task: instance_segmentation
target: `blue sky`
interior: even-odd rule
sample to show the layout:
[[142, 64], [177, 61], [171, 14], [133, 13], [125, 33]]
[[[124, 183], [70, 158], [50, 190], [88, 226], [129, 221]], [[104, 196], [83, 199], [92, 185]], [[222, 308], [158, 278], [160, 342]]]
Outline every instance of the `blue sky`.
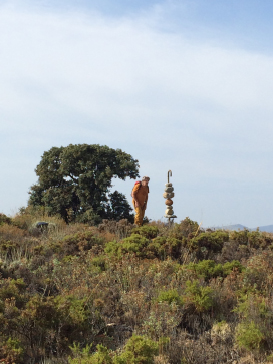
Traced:
[[[29, 187], [38, 181], [34, 171], [44, 151], [54, 146], [83, 143], [100, 144], [122, 149], [140, 160], [141, 175], [151, 175], [151, 192], [147, 214], [151, 219], [163, 219], [165, 208], [163, 194], [168, 169], [173, 171], [172, 181], [175, 189], [174, 209], [179, 221], [188, 216], [206, 226], [239, 223], [251, 227], [272, 224], [272, 157], [273, 107], [272, 100], [273, 84], [272, 1], [237, 1], [83, 1], [0, 1], [0, 165], [2, 169], [0, 211], [12, 215], [27, 203]], [[114, 187], [129, 197], [133, 181], [113, 181]]]

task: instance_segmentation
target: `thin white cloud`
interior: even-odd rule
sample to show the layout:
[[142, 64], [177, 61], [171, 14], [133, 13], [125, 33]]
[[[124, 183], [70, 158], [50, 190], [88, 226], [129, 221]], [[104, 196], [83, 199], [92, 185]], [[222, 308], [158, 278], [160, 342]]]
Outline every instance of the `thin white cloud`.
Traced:
[[[271, 141], [272, 129], [271, 119], [273, 112], [271, 97], [273, 89], [273, 57], [198, 41], [191, 41], [182, 33], [166, 33], [155, 26], [156, 15], [142, 17], [111, 19], [91, 12], [87, 14], [71, 12], [65, 13], [0, 6], [0, 106], [2, 118], [0, 125], [0, 151], [12, 150], [10, 164], [25, 166], [25, 176], [16, 182], [18, 190], [26, 201], [26, 191], [36, 180], [29, 171], [34, 169], [44, 151], [52, 147], [72, 143], [97, 143], [123, 149], [140, 159], [142, 171], [153, 176], [164, 185], [166, 171], [171, 167], [181, 188], [190, 186], [187, 181], [201, 185], [205, 178], [216, 179], [224, 194], [246, 178], [258, 184], [263, 177], [272, 183], [273, 175], [268, 168], [273, 149]], [[150, 217], [158, 218], [159, 205], [165, 205], [157, 182], [150, 200]], [[234, 212], [228, 210], [211, 216], [208, 222], [217, 224]], [[204, 187], [204, 204], [209, 205], [214, 189], [207, 183]], [[184, 194], [176, 212], [182, 219], [185, 215]], [[3, 211], [10, 209], [10, 200], [14, 198], [3, 198]], [[191, 200], [198, 211], [198, 197], [191, 191]], [[5, 175], [14, 174], [9, 165], [5, 164]], [[252, 151], [256, 156], [266, 152], [265, 158], [253, 158]], [[223, 183], [227, 177], [232, 181], [228, 186]], [[5, 190], [9, 188], [8, 182], [2, 182]], [[246, 209], [251, 208], [248, 200]], [[195, 207], [188, 206], [190, 212]]]

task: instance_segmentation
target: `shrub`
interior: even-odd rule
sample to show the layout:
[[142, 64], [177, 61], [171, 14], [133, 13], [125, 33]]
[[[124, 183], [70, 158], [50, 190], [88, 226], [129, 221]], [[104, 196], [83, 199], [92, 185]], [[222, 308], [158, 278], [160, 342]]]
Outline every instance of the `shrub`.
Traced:
[[273, 254], [271, 251], [270, 253], [266, 252], [262, 252], [261, 254], [254, 256], [247, 261], [247, 265], [244, 271], [243, 276], [243, 285], [246, 290], [254, 288], [263, 292], [270, 291], [272, 287], [273, 273]]
[[72, 347], [70, 347], [71, 350], [73, 354], [74, 358], [69, 357], [68, 363], [71, 364], [112, 364], [113, 362], [111, 357], [110, 357], [108, 349], [102, 345], [98, 344], [96, 347], [98, 351], [94, 354], [90, 354], [91, 348], [92, 345], [88, 345], [84, 348], [81, 350], [79, 346], [79, 344], [74, 343]]
[[[28, 333], [26, 328], [26, 334], [33, 335], [32, 339], [35, 343], [36, 336], [38, 336], [37, 333], [45, 337], [47, 330], [52, 328], [57, 330], [59, 319], [59, 317], [53, 297], [44, 298], [37, 294], [30, 298], [25, 307], [22, 311], [22, 317], [21, 324], [28, 328], [30, 332]], [[35, 326], [35, 330], [31, 329]]]
[[87, 345], [84, 349], [80, 350], [79, 345], [74, 343], [73, 347], [70, 347], [73, 353], [74, 358], [69, 357], [69, 364], [154, 364], [154, 357], [158, 354], [159, 344], [145, 337], [133, 335], [127, 342], [121, 354], [117, 353], [115, 356], [111, 355], [108, 349], [102, 345], [97, 345], [97, 350], [95, 354], [90, 354], [91, 345]]
[[125, 254], [127, 253], [134, 254], [138, 257], [146, 257], [147, 255], [147, 250], [145, 249], [148, 245], [150, 241], [146, 238], [138, 234], [133, 234], [129, 237], [124, 239], [120, 242], [110, 242], [106, 244], [104, 251], [111, 256], [111, 255], [115, 255], [119, 257], [121, 257]]
[[0, 224], [0, 232], [1, 240], [0, 238], [1, 243], [2, 243], [6, 241], [19, 242], [26, 236], [27, 236], [27, 233], [19, 228], [18, 227], [6, 224]]
[[188, 245], [191, 250], [192, 251], [196, 251], [197, 253], [198, 258], [202, 259], [207, 258], [212, 253], [216, 253], [221, 252], [222, 249], [225, 242], [229, 241], [229, 235], [227, 232], [219, 231], [215, 231], [217, 232], [209, 233], [202, 233], [188, 242]]
[[272, 347], [273, 338], [272, 333], [273, 314], [271, 301], [259, 294], [247, 292], [246, 294], [241, 294], [238, 304], [234, 311], [238, 313], [242, 321], [238, 326], [236, 334], [236, 340], [239, 345], [249, 350]]
[[24, 300], [24, 295], [26, 286], [23, 280], [24, 279], [12, 279], [8, 278], [10, 279], [4, 279], [0, 280], [0, 301], [4, 302], [5, 300], [14, 298], [16, 300], [16, 304], [19, 308], [23, 305], [25, 298]]
[[72, 294], [68, 295], [63, 294], [55, 297], [43, 297], [37, 294], [30, 298], [25, 307], [21, 312], [21, 316], [18, 322], [19, 327], [24, 327], [24, 331], [27, 342], [26, 343], [27, 346], [36, 345], [38, 351], [42, 350], [51, 351], [53, 347], [56, 352], [67, 352], [70, 345], [75, 341], [88, 341], [101, 326], [102, 321], [99, 314], [96, 309], [92, 309], [92, 302], [88, 302], [90, 297], [86, 297], [81, 299]]
[[73, 255], [77, 254], [82, 251], [90, 250], [93, 246], [97, 245], [101, 246], [106, 242], [95, 230], [89, 229], [82, 232], [79, 232], [73, 235], [69, 235], [67, 236], [56, 244], [51, 242], [51, 247], [54, 251], [59, 253], [61, 256], [68, 255]]
[[153, 304], [149, 313], [149, 317], [142, 323], [141, 331], [144, 335], [148, 335], [150, 338], [158, 340], [163, 337], [169, 337], [173, 335], [181, 321], [183, 314], [182, 307], [174, 301], [170, 303], [162, 301], [160, 302], [156, 302], [157, 300], [155, 299]]
[[159, 228], [156, 226], [148, 225], [144, 225], [144, 226], [133, 228], [131, 232], [133, 234], [138, 234], [145, 237], [145, 238], [150, 239], [156, 238], [159, 233]]
[[189, 263], [185, 268], [193, 271], [196, 273], [197, 277], [202, 277], [207, 281], [208, 281], [212, 278], [221, 277], [225, 278], [228, 275], [235, 269], [237, 269], [241, 273], [244, 268], [240, 262], [236, 261], [228, 262], [223, 265], [221, 264], [216, 264], [215, 261], [211, 260], [203, 260], [197, 263]]
[[183, 300], [181, 296], [179, 294], [176, 289], [169, 289], [171, 290], [163, 291], [159, 292], [158, 296], [156, 299], [157, 302], [168, 302], [166, 303], [171, 304], [174, 302], [178, 305], [183, 305]]
[[197, 277], [202, 277], [206, 280], [217, 277], [223, 275], [223, 266], [220, 264], [216, 264], [215, 261], [211, 260], [203, 260], [198, 263], [190, 263], [184, 268], [191, 270], [192, 270], [196, 273]]
[[11, 224], [11, 220], [12, 222], [11, 218], [10, 218], [4, 214], [2, 213], [0, 213], [0, 225], [7, 224]]
[[266, 248], [268, 246], [272, 245], [273, 241], [273, 236], [270, 234], [263, 232], [261, 232], [257, 230], [257, 231], [248, 232], [247, 237], [248, 235], [248, 243], [251, 248], [256, 248], [254, 249], [263, 248], [263, 249]]
[[185, 218], [185, 219], [180, 222], [180, 224], [175, 224], [171, 231], [170, 232], [170, 236], [174, 237], [181, 240], [183, 239], [183, 237], [187, 238], [191, 238], [197, 235], [200, 230], [199, 229], [199, 225], [197, 222], [193, 221], [188, 217]]
[[187, 305], [193, 306], [194, 310], [199, 313], [208, 311], [213, 305], [213, 292], [212, 288], [208, 287], [204, 287], [200, 285], [200, 283], [196, 280], [192, 281], [187, 281], [186, 284], [185, 294], [182, 297]]
[[233, 262], [226, 262], [223, 266], [223, 277], [225, 277], [231, 273], [232, 271], [236, 270], [240, 273], [245, 270], [245, 268], [239, 261], [235, 260], [231, 261]]
[[94, 354], [90, 354], [91, 345], [87, 345], [84, 349], [80, 350], [79, 345], [74, 343], [73, 347], [70, 347], [73, 353], [74, 358], [69, 357], [68, 364], [153, 364], [155, 355], [157, 355], [159, 350], [159, 344], [145, 337], [133, 335], [127, 342], [121, 354], [117, 353], [115, 355], [111, 355], [108, 349], [102, 345], [97, 345], [97, 350]]
[[255, 248], [259, 248], [262, 244], [263, 241], [261, 233], [258, 231], [251, 231], [253, 232], [248, 232], [247, 237], [248, 235], [248, 243], [250, 247]]
[[120, 245], [120, 250], [121, 254], [128, 253], [135, 253], [137, 257], [138, 256], [145, 256], [143, 249], [148, 246], [149, 241], [148, 239], [140, 235], [136, 234], [133, 234], [129, 237], [124, 239]]
[[167, 256], [168, 256], [174, 259], [178, 259], [181, 257], [181, 253], [182, 241], [173, 237], [168, 237], [164, 246], [165, 251]]
[[224, 320], [225, 321], [215, 322], [211, 330], [211, 337], [212, 339], [215, 344], [226, 340], [230, 338], [232, 333], [231, 332], [231, 328], [229, 324]]
[[257, 325], [252, 321], [249, 323], [245, 322], [241, 323], [237, 326], [237, 328], [235, 336], [236, 341], [239, 347], [252, 351], [260, 348], [262, 343], [264, 339], [264, 336]]
[[35, 218], [38, 219], [30, 211], [26, 210], [15, 215], [13, 219], [12, 220], [12, 224], [23, 230], [27, 230], [31, 229], [31, 227]]
[[249, 231], [246, 229], [242, 230], [244, 231], [231, 231], [230, 234], [230, 240], [236, 241], [237, 242], [241, 245], [247, 245], [248, 243], [248, 235]]
[[104, 252], [110, 256], [117, 256], [119, 251], [119, 248], [120, 244], [116, 241], [110, 241], [112, 242], [107, 242], [105, 245]]
[[102, 256], [97, 256], [99, 257], [94, 257], [91, 261], [91, 265], [95, 267], [96, 267], [98, 272], [102, 272], [106, 270], [106, 261], [104, 257]]
[[[97, 351], [92, 357], [90, 364], [111, 364], [113, 363], [112, 359], [109, 354], [109, 350], [105, 347], [102, 345], [97, 345]], [[84, 363], [79, 363], [82, 364]]]
[[234, 311], [238, 313], [240, 317], [249, 322], [252, 321], [264, 323], [265, 318], [268, 323], [272, 322], [273, 318], [273, 313], [271, 309], [268, 304], [267, 300], [261, 295], [255, 293], [249, 292], [243, 295], [240, 291], [237, 293], [241, 293], [238, 304]]
[[162, 260], [168, 258], [166, 257], [171, 257], [174, 259], [179, 259], [181, 255], [181, 250], [182, 242], [176, 238], [170, 237], [165, 238], [167, 237], [158, 236], [150, 242], [147, 248], [147, 250], [150, 254], [148, 255], [151, 257], [156, 257], [162, 259]]
[[166, 241], [166, 237], [164, 237], [158, 236], [149, 243], [148, 248], [149, 253], [150, 257], [157, 257], [161, 259], [165, 259], [167, 254], [166, 253], [165, 247]]
[[145, 258], [159, 258], [163, 260], [169, 256], [179, 258], [180, 256], [181, 242], [174, 238], [157, 237], [151, 240], [139, 234], [133, 234], [119, 242], [110, 242], [106, 243], [104, 252], [111, 256], [116, 256], [121, 257], [125, 254], [134, 254], [138, 257]]
[[87, 298], [80, 299], [72, 295], [64, 295], [55, 297], [54, 301], [56, 305], [56, 309], [64, 322], [72, 326], [73, 325], [75, 326], [74, 331], [78, 330], [83, 329], [87, 322], [90, 315], [90, 310], [89, 312], [88, 307], [86, 304]]
[[159, 347], [158, 343], [147, 338], [141, 336], [133, 335], [128, 341], [125, 346], [123, 352], [119, 355], [115, 356], [113, 360], [114, 364], [154, 364], [154, 356], [158, 354]]
[[24, 363], [23, 359], [24, 355], [24, 349], [20, 341], [17, 339], [9, 337], [8, 339], [1, 341], [0, 339], [0, 346], [1, 344], [0, 351], [0, 362], [6, 364], [15, 364], [13, 363], [19, 364]]

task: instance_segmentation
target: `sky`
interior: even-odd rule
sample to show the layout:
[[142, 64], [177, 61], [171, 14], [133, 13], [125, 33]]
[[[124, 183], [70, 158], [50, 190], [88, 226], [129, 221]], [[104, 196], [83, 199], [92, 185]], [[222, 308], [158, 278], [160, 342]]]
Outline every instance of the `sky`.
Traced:
[[[0, 1], [0, 212], [13, 216], [20, 207], [27, 205], [29, 188], [38, 181], [34, 170], [44, 152], [51, 148], [81, 143], [107, 145], [112, 148], [120, 148], [140, 161], [140, 174], [150, 176], [150, 193], [147, 215], [150, 219], [164, 221], [165, 203], [163, 196], [168, 170], [172, 170], [171, 182], [174, 187], [174, 210], [178, 222], [188, 216], [204, 226], [219, 226], [238, 223], [253, 228], [273, 223], [273, 171], [272, 167], [273, 147], [273, 41], [273, 2], [269, 0], [154, 0], [78, 1], [44, 0]], [[113, 179], [113, 189], [123, 193], [129, 200], [134, 181]]]

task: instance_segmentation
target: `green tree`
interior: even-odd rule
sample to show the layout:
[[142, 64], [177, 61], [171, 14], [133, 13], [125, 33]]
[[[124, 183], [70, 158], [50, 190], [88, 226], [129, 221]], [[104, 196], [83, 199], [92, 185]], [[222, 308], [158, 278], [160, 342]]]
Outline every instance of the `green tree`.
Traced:
[[122, 219], [128, 219], [132, 224], [134, 220], [133, 215], [131, 212], [132, 210], [126, 199], [125, 195], [122, 194], [116, 191], [108, 195], [109, 198], [109, 202], [107, 208], [107, 214], [108, 218], [114, 220], [118, 221]]
[[98, 222], [103, 218], [113, 218], [118, 220], [130, 215], [130, 207], [124, 196], [116, 191], [110, 195], [111, 181], [114, 176], [124, 180], [126, 177], [135, 178], [139, 175], [139, 165], [138, 160], [133, 159], [131, 155], [126, 153], [119, 149], [113, 149], [106, 146], [82, 144], [74, 145], [71, 144], [66, 147], [54, 147], [44, 153], [40, 162], [35, 170], [39, 178], [37, 184], [33, 185], [30, 190], [30, 194], [29, 205], [43, 207], [49, 215], [59, 214], [67, 222], [76, 220], [86, 222]]

